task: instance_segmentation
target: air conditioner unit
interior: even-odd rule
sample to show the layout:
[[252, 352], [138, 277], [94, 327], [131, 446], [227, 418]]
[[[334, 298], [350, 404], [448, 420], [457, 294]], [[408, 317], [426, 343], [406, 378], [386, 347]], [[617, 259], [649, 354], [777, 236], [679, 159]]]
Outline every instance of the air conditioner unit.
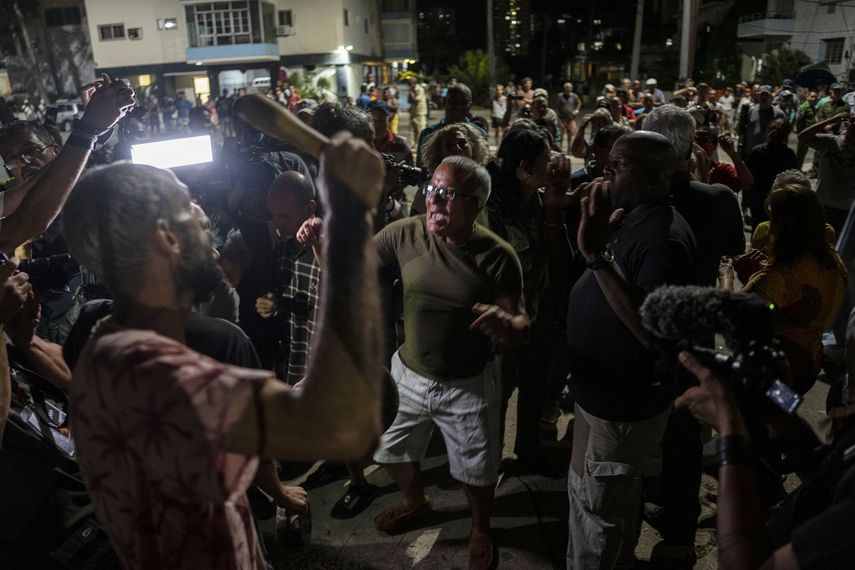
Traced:
[[280, 26], [275, 26], [275, 32], [277, 37], [284, 37], [293, 35], [293, 27], [289, 25], [284, 25]]

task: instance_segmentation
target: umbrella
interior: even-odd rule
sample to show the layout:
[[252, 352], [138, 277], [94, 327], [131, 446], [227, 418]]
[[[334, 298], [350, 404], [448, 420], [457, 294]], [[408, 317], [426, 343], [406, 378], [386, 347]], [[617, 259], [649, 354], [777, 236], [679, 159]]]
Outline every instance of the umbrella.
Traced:
[[838, 82], [836, 76], [826, 69], [817, 68], [803, 71], [796, 76], [794, 81], [797, 85], [812, 89], [816, 88], [817, 84], [822, 83], [829, 85]]

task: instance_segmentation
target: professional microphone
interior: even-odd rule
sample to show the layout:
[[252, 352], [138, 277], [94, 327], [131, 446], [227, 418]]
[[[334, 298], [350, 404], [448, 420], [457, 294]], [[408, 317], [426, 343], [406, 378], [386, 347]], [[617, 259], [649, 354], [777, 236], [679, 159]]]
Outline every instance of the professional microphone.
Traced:
[[776, 306], [756, 294], [731, 292], [710, 287], [686, 286], [664, 286], [649, 294], [642, 305], [640, 311], [643, 326], [656, 338], [664, 340], [693, 342], [708, 339], [712, 333], [722, 334], [730, 348], [745, 347], [752, 343], [768, 344], [772, 340]]

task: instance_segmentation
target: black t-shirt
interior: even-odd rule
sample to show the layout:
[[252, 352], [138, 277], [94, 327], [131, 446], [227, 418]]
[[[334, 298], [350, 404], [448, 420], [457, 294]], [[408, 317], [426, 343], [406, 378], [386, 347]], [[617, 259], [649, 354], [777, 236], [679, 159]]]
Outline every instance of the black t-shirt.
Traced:
[[714, 286], [717, 280], [721, 255], [741, 255], [745, 250], [745, 240], [742, 215], [736, 196], [732, 190], [723, 184], [705, 184], [695, 180], [686, 171], [673, 174], [671, 190], [674, 206], [688, 224], [694, 235], [697, 247], [696, 268], [693, 284], [708, 286]]
[[784, 144], [774, 145], [766, 143], [754, 147], [747, 158], [746, 163], [753, 176], [754, 184], [751, 190], [745, 193], [752, 216], [752, 224], [756, 227], [760, 222], [768, 220], [768, 216], [765, 211], [764, 202], [772, 187], [775, 177], [785, 170], [798, 168], [795, 152]]
[[[654, 350], [647, 350], [635, 337], [611, 307], [592, 271], [588, 269], [576, 283], [570, 295], [567, 319], [567, 337], [574, 394], [579, 405], [594, 416], [611, 421], [640, 421], [661, 413], [670, 403], [671, 393], [666, 382], [674, 363]], [[637, 207], [627, 214], [611, 237], [608, 245], [615, 253], [615, 263], [630, 284], [645, 294], [665, 284], [678, 285], [690, 283], [694, 268], [696, 252], [695, 240], [687, 223], [667, 201], [662, 200]]]
[[[249, 339], [239, 327], [222, 319], [212, 318], [192, 312], [188, 315], [185, 327], [186, 346], [220, 362], [246, 368], [261, 368], [258, 357]], [[83, 347], [91, 334], [92, 328], [98, 320], [111, 314], [113, 301], [104, 299], [87, 302], [82, 308], [79, 316], [69, 334], [63, 347], [63, 356], [69, 366], [73, 371]]]

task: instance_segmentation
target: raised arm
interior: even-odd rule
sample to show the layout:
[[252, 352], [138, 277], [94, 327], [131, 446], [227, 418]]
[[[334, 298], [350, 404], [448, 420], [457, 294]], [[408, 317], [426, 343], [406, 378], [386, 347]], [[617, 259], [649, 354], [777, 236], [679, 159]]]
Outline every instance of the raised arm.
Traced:
[[[321, 193], [328, 210], [324, 230], [322, 283], [319, 324], [313, 340], [308, 373], [301, 390], [293, 391], [279, 381], [270, 379], [263, 388], [258, 406], [249, 406], [230, 434], [229, 449], [240, 453], [257, 454], [262, 442], [265, 456], [305, 460], [328, 459], [350, 461], [364, 457], [374, 446], [381, 432], [380, 419], [381, 384], [383, 379], [381, 320], [378, 291], [376, 255], [371, 250], [372, 212], [382, 193], [383, 165], [381, 157], [363, 142], [343, 133], [333, 139], [321, 157]], [[256, 408], [263, 410], [263, 421]]]
[[726, 133], [719, 136], [719, 146], [730, 158], [736, 170], [741, 190], [745, 191], [749, 191], [753, 188], [754, 180], [752, 173], [743, 160], [739, 156], [737, 151], [735, 142], [730, 134]]
[[570, 151], [572, 155], [578, 158], [586, 159], [588, 152], [588, 144], [584, 134], [591, 119], [592, 115], [588, 114], [583, 117], [571, 143]]
[[835, 125], [841, 122], [850, 116], [848, 113], [839, 113], [829, 119], [815, 123], [815, 124], [800, 132], [798, 136], [799, 141], [807, 145], [812, 148], [816, 149], [816, 135], [825, 131], [826, 127]]
[[45, 231], [61, 210], [67, 198], [82, 172], [98, 134], [108, 131], [135, 102], [133, 90], [123, 81], [116, 81], [108, 84], [91, 84], [85, 88], [93, 91], [81, 121], [82, 125], [74, 130], [59, 155], [36, 177], [7, 191], [4, 206], [3, 219], [0, 225], [0, 251], [9, 252], [28, 239]]
[[[643, 346], [650, 349], [652, 340], [649, 333], [641, 323], [639, 309], [643, 300], [644, 293], [629, 282], [615, 263], [605, 263], [593, 272], [604, 295], [612, 309]], [[580, 252], [590, 264], [596, 255], [604, 251], [608, 236], [611, 232], [611, 225], [624, 213], [620, 210], [613, 211], [601, 184], [594, 184], [590, 196], [582, 199], [582, 217], [578, 232], [578, 244]]]

